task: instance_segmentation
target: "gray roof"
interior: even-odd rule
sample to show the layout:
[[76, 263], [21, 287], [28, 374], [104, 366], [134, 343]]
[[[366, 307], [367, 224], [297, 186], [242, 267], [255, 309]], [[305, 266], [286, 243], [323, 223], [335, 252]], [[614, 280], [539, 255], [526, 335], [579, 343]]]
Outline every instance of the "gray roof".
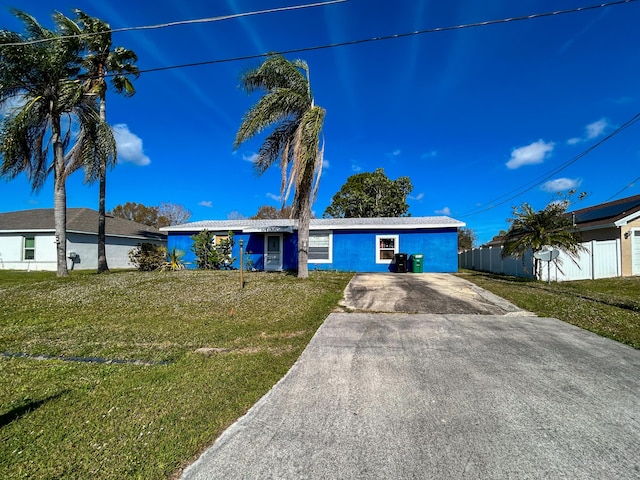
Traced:
[[[0, 232], [32, 233], [37, 232], [55, 232], [54, 215], [54, 209], [33, 209], [13, 212], [0, 213]], [[153, 227], [124, 219], [107, 215], [105, 222], [105, 228], [107, 236], [113, 236], [146, 239], [165, 240], [166, 234]], [[67, 208], [67, 232], [76, 233], [85, 233], [97, 235], [98, 227], [98, 211], [86, 208]]]
[[[431, 217], [390, 217], [368, 218], [333, 218], [311, 219], [310, 228], [314, 230], [359, 229], [426, 229], [463, 227], [466, 223], [444, 216], [435, 216]], [[289, 219], [274, 219], [262, 220], [243, 219], [239, 220], [205, 220], [167, 227], [163, 227], [161, 231], [173, 232], [184, 231], [188, 232], [206, 229], [212, 231], [265, 229], [278, 227], [283, 228], [289, 227], [295, 229], [297, 225], [297, 220]]]

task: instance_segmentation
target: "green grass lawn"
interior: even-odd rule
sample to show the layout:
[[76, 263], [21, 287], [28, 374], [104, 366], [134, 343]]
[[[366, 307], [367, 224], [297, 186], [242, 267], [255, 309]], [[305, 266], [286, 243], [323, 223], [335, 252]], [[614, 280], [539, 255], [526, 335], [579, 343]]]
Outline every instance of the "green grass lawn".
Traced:
[[502, 276], [482, 272], [466, 271], [459, 275], [529, 311], [541, 316], [556, 318], [593, 332], [613, 339], [640, 349], [640, 277], [625, 277], [553, 283], [549, 284], [542, 282], [519, 278]]
[[[286, 274], [245, 273], [246, 288], [240, 290], [238, 272], [192, 272], [159, 273], [119, 272], [103, 275], [74, 272], [69, 278], [57, 279], [53, 273], [0, 271], [0, 392], [0, 478], [63, 479], [160, 479], [170, 477], [191, 461], [227, 427], [267, 392], [290, 368], [324, 319], [336, 305], [352, 274], [315, 272], [304, 282]], [[75, 357], [115, 360], [121, 363], [86, 362], [61, 360]], [[16, 354], [48, 358], [40, 360]]]

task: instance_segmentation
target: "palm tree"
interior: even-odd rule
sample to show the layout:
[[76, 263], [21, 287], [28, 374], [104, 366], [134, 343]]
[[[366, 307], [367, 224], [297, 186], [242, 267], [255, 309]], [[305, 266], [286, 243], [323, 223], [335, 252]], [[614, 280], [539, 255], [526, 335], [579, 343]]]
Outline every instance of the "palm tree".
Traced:
[[[568, 255], [573, 260], [584, 248], [581, 244], [581, 237], [579, 232], [575, 230], [571, 217], [565, 214], [569, 203], [566, 201], [550, 202], [543, 210], [535, 211], [528, 203], [524, 203], [520, 208], [514, 208], [513, 218], [509, 219], [511, 226], [504, 236], [502, 257], [511, 256], [522, 259], [529, 250], [536, 252], [546, 246], [559, 249]], [[533, 274], [536, 279], [540, 279], [541, 261], [533, 257]]]
[[325, 110], [314, 104], [310, 86], [308, 65], [302, 60], [289, 61], [280, 55], [269, 55], [262, 65], [243, 74], [241, 83], [248, 94], [258, 91], [264, 92], [262, 98], [246, 112], [235, 139], [234, 148], [238, 148], [241, 144], [272, 125], [274, 130], [267, 136], [259, 150], [254, 165], [258, 173], [262, 174], [279, 159], [282, 173], [281, 193], [284, 204], [293, 189], [292, 218], [298, 219], [298, 278], [308, 278], [308, 247], [311, 206], [315, 200], [322, 168], [323, 152], [319, 147], [319, 138], [324, 122]]
[[[85, 71], [83, 75], [86, 92], [99, 98], [99, 111], [101, 120], [106, 123], [106, 95], [108, 87], [106, 77], [110, 76], [112, 86], [117, 93], [130, 97], [136, 93], [129, 76], [139, 77], [139, 70], [134, 64], [137, 60], [136, 54], [131, 50], [120, 47], [112, 48], [111, 30], [109, 24], [99, 19], [89, 16], [80, 10], [74, 10], [75, 22], [62, 14], [56, 13], [56, 21], [66, 35], [80, 35], [87, 53], [84, 57], [83, 66]], [[99, 180], [98, 256], [98, 273], [108, 272], [105, 243], [106, 234], [105, 230], [106, 174], [107, 168], [115, 167], [116, 155], [110, 157], [104, 156], [94, 159], [95, 163], [87, 165], [87, 176], [89, 181]]]
[[[2, 158], [0, 176], [13, 178], [25, 172], [35, 192], [41, 189], [49, 173], [54, 172], [54, 213], [57, 250], [57, 276], [68, 276], [66, 253], [66, 178], [81, 165], [76, 160], [96, 152], [115, 155], [115, 143], [112, 135], [100, 121], [95, 102], [87, 96], [81, 82], [77, 78], [80, 68], [80, 43], [77, 39], [59, 38], [60, 34], [42, 27], [33, 17], [23, 11], [13, 10], [14, 14], [24, 23], [26, 36], [6, 30], [0, 30], [0, 105], [17, 100], [21, 106], [17, 107], [4, 118], [0, 127], [0, 154]], [[72, 124], [78, 125], [81, 131], [74, 148], [81, 155], [65, 156], [65, 151], [71, 143]], [[52, 148], [52, 162], [48, 152]], [[9, 47], [8, 43], [21, 45]]]

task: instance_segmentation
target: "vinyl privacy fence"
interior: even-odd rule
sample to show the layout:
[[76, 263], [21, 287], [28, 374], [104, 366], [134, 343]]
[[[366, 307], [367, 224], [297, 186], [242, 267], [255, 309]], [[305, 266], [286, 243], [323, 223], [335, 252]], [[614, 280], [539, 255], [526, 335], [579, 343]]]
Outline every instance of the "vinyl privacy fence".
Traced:
[[[582, 245], [586, 248], [577, 258], [573, 258], [561, 252], [558, 258], [547, 266], [547, 262], [542, 262], [541, 280], [562, 281], [605, 278], [621, 276], [621, 250], [620, 239], [613, 240], [584, 242]], [[524, 256], [524, 260], [511, 257], [502, 258], [502, 247], [481, 247], [459, 253], [459, 267], [465, 269], [483, 271], [513, 276], [533, 278], [532, 261], [532, 252], [530, 251]]]

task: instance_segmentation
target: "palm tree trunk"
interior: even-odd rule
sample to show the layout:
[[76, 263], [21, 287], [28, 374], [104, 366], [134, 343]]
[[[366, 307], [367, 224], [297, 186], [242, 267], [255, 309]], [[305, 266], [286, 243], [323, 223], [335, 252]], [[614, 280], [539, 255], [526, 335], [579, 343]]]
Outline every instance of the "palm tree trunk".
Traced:
[[[98, 218], [99, 222], [98, 227], [98, 273], [105, 273], [109, 271], [106, 255], [106, 230], [105, 226], [106, 220], [105, 204], [106, 194], [106, 158], [102, 158], [100, 162], [99, 195], [99, 214]], [[102, 121], [106, 121], [106, 99], [104, 93], [100, 99], [100, 117]]]
[[57, 255], [57, 277], [63, 277], [68, 276], [66, 249], [67, 238], [66, 233], [66, 185], [64, 157], [64, 150], [61, 135], [60, 118], [55, 116], [52, 120], [52, 139], [54, 155], [54, 214], [55, 236]]
[[308, 195], [302, 195], [301, 202], [302, 204], [299, 209], [298, 228], [298, 278], [304, 279], [308, 278], [308, 265], [309, 233], [310, 217], [311, 215]]

